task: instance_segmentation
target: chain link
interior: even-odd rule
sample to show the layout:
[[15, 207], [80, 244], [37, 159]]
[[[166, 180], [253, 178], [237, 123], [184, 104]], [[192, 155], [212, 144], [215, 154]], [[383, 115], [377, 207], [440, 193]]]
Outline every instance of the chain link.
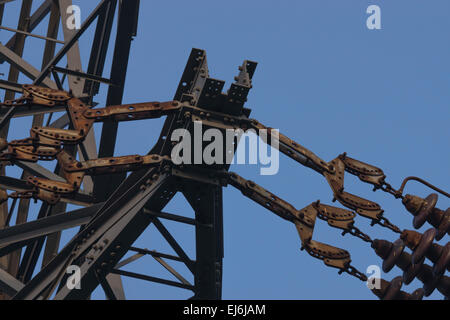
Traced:
[[401, 229], [392, 223], [386, 218], [382, 216], [378, 220], [374, 220], [372, 223], [372, 225], [377, 224], [383, 227], [385, 227], [391, 230], [396, 233], [400, 233], [399, 234], [402, 232]]
[[352, 235], [361, 239], [366, 242], [372, 243], [372, 239], [368, 235], [364, 233], [358, 228], [353, 225], [352, 225], [350, 229], [348, 230], [344, 230], [342, 233], [343, 236], [348, 233]]
[[342, 269], [337, 273], [341, 274], [344, 272], [349, 274], [350, 275], [355, 277], [362, 281], [367, 281], [367, 276], [363, 273], [358, 270], [354, 267], [349, 264], [346, 268], [347, 269]]
[[383, 182], [381, 186], [374, 186], [373, 192], [379, 189], [385, 192], [393, 195], [396, 199], [400, 198], [403, 199], [403, 197], [402, 193], [398, 190], [394, 189], [390, 184], [384, 181]]

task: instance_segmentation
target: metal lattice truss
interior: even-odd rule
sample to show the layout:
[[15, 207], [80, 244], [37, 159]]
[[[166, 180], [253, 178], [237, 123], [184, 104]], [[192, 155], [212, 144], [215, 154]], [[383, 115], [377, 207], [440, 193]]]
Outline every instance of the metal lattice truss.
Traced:
[[[131, 38], [135, 35], [139, 0], [103, 0], [75, 33], [65, 29], [63, 45], [55, 55], [55, 48], [59, 19], [64, 17], [68, 0], [46, 1], [31, 15], [31, 1], [24, 0], [18, 27], [11, 41], [0, 47], [0, 58], [11, 65], [8, 80], [1, 80], [0, 86], [7, 91], [0, 112], [3, 137], [0, 141], [0, 160], [4, 166], [13, 165], [24, 169], [20, 179], [0, 175], [3, 227], [0, 231], [0, 254], [3, 258], [0, 274], [0, 284], [5, 296], [21, 299], [88, 299], [95, 288], [100, 285], [109, 299], [124, 299], [121, 276], [156, 282], [193, 291], [193, 299], [221, 299], [223, 245], [222, 218], [222, 188], [228, 185], [235, 187], [244, 195], [296, 226], [304, 250], [327, 265], [367, 282], [367, 277], [352, 265], [349, 251], [315, 240], [313, 233], [317, 218], [325, 221], [331, 226], [371, 244], [377, 254], [384, 260], [383, 268], [387, 273], [395, 264], [404, 271], [403, 277], [397, 277], [391, 282], [385, 281], [373, 292], [383, 299], [420, 299], [436, 290], [449, 297], [450, 279], [445, 273], [450, 268], [450, 248], [433, 242], [449, 234], [450, 208], [445, 211], [436, 208], [437, 195], [433, 194], [425, 199], [403, 193], [406, 182], [414, 179], [449, 197], [447, 193], [418, 178], [408, 177], [397, 191], [391, 187], [381, 169], [349, 157], [344, 153], [328, 163], [296, 142], [249, 117], [251, 110], [244, 107], [257, 63], [246, 60], [239, 68], [240, 72], [227, 92], [223, 93], [224, 81], [210, 78], [205, 51], [193, 48], [172, 102], [121, 104]], [[258, 134], [263, 131], [269, 134], [259, 136], [269, 144], [276, 145], [283, 154], [322, 175], [328, 183], [336, 200], [346, 209], [315, 202], [302, 209], [298, 209], [257, 184], [229, 171], [228, 164], [175, 164], [170, 157], [175, 143], [169, 139], [175, 130], [182, 128], [193, 133], [194, 123], [199, 121], [204, 128], [253, 130]], [[354, 175], [361, 180], [400, 199], [414, 216], [414, 227], [418, 228], [428, 221], [433, 227], [423, 234], [408, 230], [403, 231], [388, 220], [379, 204], [346, 192], [344, 186], [344, 172]], [[159, 139], [147, 155], [113, 156], [118, 122], [160, 118], [166, 117]], [[25, 39], [47, 13], [50, 17], [42, 68], [39, 72], [21, 58]], [[195, 227], [196, 259], [190, 258], [161, 221], [163, 218]], [[176, 281], [125, 271], [122, 267], [146, 255], [152, 256], [175, 277]], [[174, 250], [174, 255], [133, 247], [135, 241], [152, 223]], [[377, 224], [401, 235], [398, 241], [373, 240], [354, 225], [356, 216], [368, 217], [373, 225]], [[97, 24], [87, 72], [83, 73], [77, 40], [94, 20]], [[34, 116], [29, 138], [8, 141], [7, 134], [11, 119], [22, 116]], [[195, 211], [195, 219], [161, 211], [178, 192], [182, 193]], [[120, 8], [110, 80], [102, 77], [112, 24], [117, 4]], [[70, 289], [66, 284], [68, 279], [67, 268], [72, 265], [80, 266], [81, 289]], [[101, 83], [109, 86], [105, 108], [97, 108], [93, 100]], [[188, 281], [167, 262], [181, 261], [193, 275], [194, 283]], [[80, 226], [79, 232], [59, 251], [61, 231]], [[37, 220], [26, 221], [31, 198], [42, 203]], [[425, 286], [409, 294], [400, 290], [403, 282], [408, 283], [417, 277]], [[103, 123], [100, 145], [97, 152], [93, 132], [93, 123]], [[62, 117], [44, 125], [44, 115], [66, 111]], [[21, 86], [17, 85], [19, 71], [30, 78], [33, 83]], [[55, 172], [51, 172], [39, 164], [44, 161], [56, 162]], [[66, 213], [67, 203], [80, 204], [83, 208]], [[63, 56], [67, 58], [66, 68], [57, 66]], [[225, 155], [236, 151], [237, 143], [224, 151]], [[11, 216], [17, 208], [16, 224], [11, 226]], [[43, 254], [42, 269], [37, 269], [37, 260]], [[22, 92], [21, 97], [14, 99], [14, 92]], [[433, 268], [425, 263], [425, 257], [433, 263]], [[130, 250], [136, 254], [123, 259]], [[65, 78], [70, 90], [64, 90]], [[405, 251], [406, 246], [412, 250], [412, 255]]]

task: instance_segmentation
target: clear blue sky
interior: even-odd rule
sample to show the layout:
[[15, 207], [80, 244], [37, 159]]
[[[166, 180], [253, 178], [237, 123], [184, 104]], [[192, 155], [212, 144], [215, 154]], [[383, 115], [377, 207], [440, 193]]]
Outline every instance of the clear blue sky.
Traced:
[[[345, 150], [350, 156], [381, 167], [394, 187], [398, 187], [404, 177], [411, 175], [423, 177], [444, 189], [449, 189], [450, 135], [448, 124], [450, 115], [450, 2], [446, 0], [420, 1], [340, 0], [265, 1], [154, 1], [142, 0], [139, 21], [138, 35], [133, 42], [123, 103], [171, 100], [192, 47], [201, 48], [207, 51], [211, 77], [226, 80], [228, 88], [244, 58], [259, 62], [247, 104], [253, 110], [252, 117], [281, 131], [329, 162]], [[300, 250], [300, 241], [294, 226], [242, 196], [240, 192], [230, 187], [224, 190], [224, 219], [225, 253], [223, 275], [223, 299], [374, 299], [372, 293], [358, 280], [328, 267]], [[331, 204], [332, 194], [324, 178], [282, 155], [279, 174], [272, 176], [260, 176], [258, 166], [234, 165], [231, 169], [265, 187], [300, 209], [319, 199], [324, 203]], [[148, 120], [120, 125], [116, 155], [144, 154], [151, 148], [162, 126], [162, 120]], [[314, 235], [316, 240], [345, 248], [352, 254], [353, 265], [364, 272], [368, 265], [381, 263], [368, 244], [348, 235], [343, 238], [338, 230], [329, 228], [325, 222], [318, 221]], [[406, 212], [400, 201], [381, 192], [372, 193], [370, 186], [346, 174], [346, 190], [378, 202], [385, 210], [385, 216], [402, 228], [412, 229], [412, 216]], [[155, 284], [124, 278], [125, 291], [129, 298], [165, 299], [190, 297], [191, 293]], [[150, 256], [129, 265], [129, 270], [171, 278]], [[186, 247], [186, 251], [194, 258], [192, 229], [167, 222], [167, 226]], [[366, 8], [372, 4], [380, 5], [382, 15], [382, 30], [366, 29]], [[370, 228], [368, 219], [358, 218], [355, 224], [374, 238], [396, 239], [397, 235], [376, 226]], [[167, 247], [151, 227], [138, 241], [137, 245], [151, 249], [163, 250]], [[192, 211], [179, 196], [164, 211], [192, 216]], [[29, 125], [25, 120], [15, 120], [18, 124], [12, 137], [26, 137]], [[425, 196], [432, 192], [412, 182], [405, 192]], [[7, 12], [3, 25], [15, 27], [18, 12], [17, 8]], [[83, 20], [97, 1], [73, 1], [80, 5]], [[43, 41], [28, 39], [27, 49], [41, 50]], [[41, 56], [29, 54], [25, 58], [39, 68]], [[445, 210], [450, 204], [449, 200], [441, 196], [437, 205]], [[389, 280], [401, 274], [398, 268], [382, 276]], [[83, 52], [88, 52], [90, 38], [84, 38], [80, 43]], [[404, 289], [410, 293], [420, 285], [415, 281]], [[11, 34], [1, 30], [0, 41], [5, 42]], [[93, 297], [103, 298], [102, 290], [97, 290]], [[63, 238], [67, 239], [74, 232], [66, 231]], [[0, 65], [0, 72], [7, 72], [6, 65]], [[36, 33], [45, 34], [44, 28], [37, 28]], [[89, 56], [83, 56], [85, 69]], [[110, 56], [105, 69], [109, 73]], [[182, 271], [189, 280], [189, 272]]]

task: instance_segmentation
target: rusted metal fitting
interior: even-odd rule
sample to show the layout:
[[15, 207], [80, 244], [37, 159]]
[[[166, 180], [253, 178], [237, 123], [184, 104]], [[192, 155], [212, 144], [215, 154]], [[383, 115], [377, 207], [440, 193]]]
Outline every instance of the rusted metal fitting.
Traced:
[[410, 213], [414, 215], [413, 224], [414, 228], [419, 229], [426, 221], [428, 222], [437, 229], [435, 239], [440, 240], [446, 233], [449, 234], [450, 232], [450, 207], [445, 212], [435, 207], [437, 202], [438, 197], [436, 193], [432, 193], [424, 199], [417, 196], [411, 195], [406, 195], [402, 201], [406, 208]]
[[414, 250], [420, 242], [422, 236], [423, 235], [418, 232], [411, 230], [404, 230], [400, 236], [401, 239], [403, 240], [407, 247], [411, 249], [412, 250]]
[[424, 204], [425, 200], [417, 196], [416, 196], [409, 194], [405, 195], [402, 201], [402, 202], [406, 208], [413, 216], [417, 215]]
[[392, 243], [386, 240], [375, 239], [372, 243], [371, 246], [375, 251], [375, 252], [379, 257], [383, 259], [383, 260], [387, 258], [392, 247]]

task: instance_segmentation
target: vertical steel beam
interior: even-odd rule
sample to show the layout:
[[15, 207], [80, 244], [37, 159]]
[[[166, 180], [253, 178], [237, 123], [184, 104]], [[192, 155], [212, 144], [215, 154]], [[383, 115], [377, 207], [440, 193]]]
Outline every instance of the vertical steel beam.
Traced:
[[[59, 22], [60, 14], [58, 5], [55, 0], [51, 8], [51, 12], [48, 27], [47, 36], [56, 39], [58, 34]], [[48, 236], [46, 246], [44, 253], [42, 265], [45, 266], [48, 262], [54, 255], [56, 253], [59, 246], [59, 240], [60, 234], [53, 234]], [[55, 55], [55, 43], [52, 43], [48, 40], [45, 47], [41, 70], [45, 68], [45, 67]], [[33, 123], [38, 121], [38, 124], [33, 124], [33, 126], [43, 126], [43, 115], [40, 115], [40, 117], [34, 116]], [[67, 204], [59, 204], [52, 209], [53, 212], [60, 212], [59, 209], [65, 210]]]
[[[28, 26], [32, 3], [32, 0], [23, 0], [17, 28], [17, 30], [28, 31]], [[24, 34], [16, 33], [15, 39], [14, 43], [12, 47], [12, 51], [20, 57], [22, 57], [24, 49], [25, 41], [26, 37]], [[16, 67], [10, 66], [9, 72], [8, 81], [13, 82], [18, 82], [19, 71]], [[15, 92], [11, 91], [6, 91], [4, 98], [4, 100], [9, 100], [14, 99]], [[2, 133], [4, 135], [7, 131], [6, 127]]]
[[51, 67], [57, 64], [66, 54], [70, 49], [78, 40], [92, 23], [98, 16], [99, 12], [112, 0], [102, 0], [98, 5], [88, 17], [82, 24], [79, 30], [75, 33], [73, 35], [57, 53], [53, 59], [46, 66], [32, 84], [39, 85], [51, 72]]
[[[87, 73], [93, 75], [102, 76], [109, 42], [112, 28], [117, 1], [113, 0], [105, 7], [99, 15], [93, 42], [92, 43], [91, 53], [88, 65]], [[99, 89], [99, 83], [88, 80], [85, 83], [84, 92], [87, 93], [90, 98], [89, 103], [91, 105], [93, 101], [93, 96], [97, 94]]]
[[8, 273], [2, 269], [0, 267], [0, 290], [8, 295], [12, 296], [16, 294], [18, 291], [22, 289], [24, 285], [19, 281]]
[[[67, 23], [69, 17], [69, 13], [67, 13], [67, 8], [72, 5], [72, 0], [60, 0], [58, 1], [61, 19], [62, 27], [63, 32], [65, 41], [68, 42], [77, 32], [76, 28], [72, 30], [68, 28]], [[68, 69], [82, 72], [81, 58], [78, 43], [76, 40], [67, 52], [66, 54], [67, 62]], [[73, 92], [74, 96], [78, 97], [82, 95], [84, 84], [84, 79], [70, 75], [68, 75], [68, 79], [69, 87]]]
[[[58, 34], [59, 20], [59, 14], [57, 5], [54, 2], [50, 10], [50, 16], [47, 31], [47, 37], [56, 39]], [[18, 208], [16, 224], [20, 224], [26, 222], [28, 215], [30, 200], [28, 199], [21, 199], [19, 203], [19, 208]], [[55, 43], [51, 41], [46, 41], [44, 49], [44, 55], [43, 55], [41, 68], [44, 68], [55, 54]], [[18, 250], [10, 254], [10, 261], [8, 269], [12, 275], [16, 275], [19, 267], [19, 263], [22, 250], [18, 248]], [[42, 114], [33, 116], [32, 126], [42, 126], [44, 118]], [[24, 171], [20, 179], [25, 179], [30, 175]]]
[[[119, 5], [119, 11], [118, 26], [112, 64], [110, 80], [117, 86], [109, 86], [106, 103], [107, 106], [112, 105], [117, 105], [122, 103], [125, 82], [132, 39], [136, 32], [135, 24], [139, 11], [139, 0], [122, 1]], [[114, 152], [118, 127], [118, 122], [110, 121], [103, 124], [99, 149], [99, 158], [113, 156]], [[100, 201], [104, 201], [111, 194], [113, 189], [126, 177], [122, 174], [117, 175], [109, 175], [95, 178], [94, 196]]]
[[[47, 37], [52, 38], [57, 38], [59, 13], [56, 11], [57, 7], [54, 3], [51, 8], [49, 6], [52, 2], [47, 1], [39, 7], [35, 14], [33, 14], [34, 18], [33, 28], [37, 25], [36, 21], [40, 22], [50, 9], [51, 14], [49, 21], [47, 32]], [[30, 199], [20, 199], [17, 213], [16, 224], [20, 224], [27, 221]], [[21, 249], [14, 251], [9, 257], [8, 272], [16, 277], [18, 270], [21, 253]], [[53, 56], [55, 51], [55, 43], [51, 41], [46, 41], [42, 62], [42, 69]], [[34, 115], [32, 125], [35, 126], [41, 126], [43, 122], [43, 115]], [[21, 178], [26, 179], [29, 174], [23, 172]], [[16, 43], [18, 38], [16, 34], [11, 40]]]
[[[44, 251], [42, 263], [42, 267], [48, 264], [48, 262], [56, 256], [60, 243], [61, 233], [60, 231], [48, 235]], [[61, 20], [61, 24], [65, 41], [68, 41], [75, 36], [77, 30], [70, 30], [66, 23], [69, 17], [67, 10], [72, 4], [72, 0], [58, 0], [59, 13]], [[75, 41], [67, 52], [66, 55], [68, 68], [77, 71], [82, 71], [81, 57], [79, 48], [78, 41]], [[85, 80], [81, 78], [69, 75], [68, 78], [69, 87], [73, 94], [78, 97], [81, 96]], [[91, 130], [83, 143], [84, 144], [89, 147], [87, 150], [95, 149], [95, 140]], [[56, 212], [63, 212], [66, 208], [66, 203], [59, 203], [51, 210], [50, 215]], [[76, 153], [76, 149], [68, 150], [74, 157]], [[84, 161], [83, 155], [80, 153], [80, 160]], [[86, 184], [87, 181], [91, 182], [91, 180], [85, 179], [82, 181]], [[47, 61], [48, 64], [51, 61]]]
[[[38, 259], [42, 249], [46, 237], [43, 236], [34, 241], [31, 245], [27, 246], [23, 257], [20, 264], [17, 274], [17, 278], [22, 282], [27, 283], [31, 278], [34, 272], [36, 265]], [[41, 207], [38, 215], [38, 219], [46, 217], [50, 215], [52, 208], [47, 203], [43, 203]]]
[[221, 299], [222, 270], [223, 248], [223, 220], [222, 187], [205, 184], [191, 181], [185, 184], [183, 193], [184, 195], [195, 211], [196, 221], [196, 247], [195, 290], [194, 299]]
[[[32, 4], [32, 0], [23, 0], [17, 28], [16, 30], [27, 31], [31, 9]], [[25, 42], [25, 35], [17, 33], [13, 46], [13, 50], [12, 51], [20, 57], [23, 55], [24, 48]], [[1, 215], [0, 220], [0, 227], [4, 227], [8, 214], [7, 202], [0, 205], [0, 211]], [[12, 65], [11, 65], [9, 70], [8, 81], [13, 82], [17, 82], [19, 75], [19, 70]], [[8, 136], [9, 125], [7, 123], [0, 131], [0, 137], [5, 138]], [[9, 265], [8, 257], [2, 257], [0, 260], [0, 265], [3, 269], [7, 269]], [[9, 100], [14, 99], [15, 95], [15, 91], [6, 90], [4, 100]], [[0, 170], [0, 175], [5, 175], [5, 170], [3, 166]]]
[[[40, 74], [39, 70], [35, 68], [21, 57], [22, 56], [15, 52], [11, 49], [9, 49], [1, 44], [0, 45], [0, 57], [2, 57], [9, 62], [12, 68], [18, 72], [22, 72], [24, 75], [33, 80]], [[56, 83], [53, 82], [49, 77], [45, 77], [42, 82], [45, 86], [56, 89], [57, 87]], [[5, 98], [12, 99], [15, 97], [11, 95], [7, 97], [5, 94]]]
[[1, 4], [0, 5], [0, 24], [2, 24], [4, 11], [5, 4], [3, 3]]
[[[43, 4], [36, 9], [36, 10], [31, 16], [29, 22], [28, 28], [27, 32], [32, 32], [35, 28], [46, 16], [50, 11], [50, 9], [54, 0], [45, 0]], [[14, 44], [16, 40], [16, 35], [18, 34], [14, 34], [6, 43], [5, 45], [7, 48], [12, 49]], [[3, 58], [0, 57], [0, 63], [4, 62]]]
[[[109, 273], [105, 278], [105, 279], [109, 286], [116, 300], [125, 300], [125, 293], [123, 287], [121, 276], [117, 274]], [[108, 296], [106, 292], [105, 290], [105, 294]]]

